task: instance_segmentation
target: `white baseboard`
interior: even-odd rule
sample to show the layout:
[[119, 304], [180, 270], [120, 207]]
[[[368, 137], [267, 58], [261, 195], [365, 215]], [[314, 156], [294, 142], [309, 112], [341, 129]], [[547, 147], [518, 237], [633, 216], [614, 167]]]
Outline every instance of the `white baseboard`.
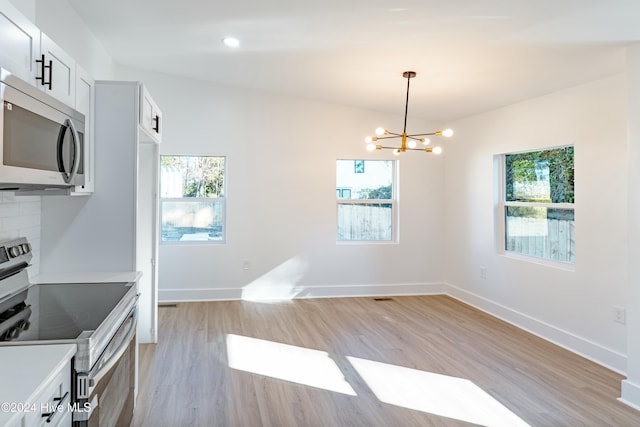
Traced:
[[[306, 298], [368, 297], [377, 296], [428, 295], [445, 294], [542, 338], [623, 375], [626, 373], [626, 355], [615, 351], [495, 302], [447, 283], [409, 283], [409, 284], [317, 286], [300, 287], [236, 288], [198, 289], [159, 289], [159, 299], [160, 303], [199, 301], [248, 300], [276, 300]], [[631, 402], [640, 402], [640, 391], [637, 400], [627, 399]]]
[[559, 328], [490, 300], [447, 283], [445, 292], [450, 296], [487, 313], [568, 350], [625, 376], [626, 371], [627, 359], [625, 355]]
[[627, 379], [622, 381], [621, 386], [621, 396], [618, 400], [635, 409], [640, 411], [640, 385], [633, 383]]
[[213, 289], [158, 289], [158, 300], [160, 304], [164, 303], [183, 302], [210, 301], [217, 301], [236, 300], [241, 299], [241, 290], [234, 288], [217, 288]]
[[248, 288], [186, 289], [159, 289], [159, 299], [160, 303], [177, 302], [202, 301], [239, 300], [277, 300], [307, 298], [328, 298], [351, 297], [419, 295], [436, 295], [445, 293], [445, 285], [441, 283], [407, 283], [409, 284], [361, 285], [319, 286], [291, 287]]

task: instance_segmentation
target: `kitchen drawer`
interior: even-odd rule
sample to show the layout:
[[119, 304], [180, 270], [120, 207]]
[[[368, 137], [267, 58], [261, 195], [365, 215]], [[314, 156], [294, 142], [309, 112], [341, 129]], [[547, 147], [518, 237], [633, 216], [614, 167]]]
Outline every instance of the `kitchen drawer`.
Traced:
[[35, 396], [29, 403], [33, 403], [29, 410], [25, 415], [23, 424], [27, 427], [38, 427], [42, 426], [61, 427], [71, 427], [72, 414], [70, 410], [71, 406], [71, 368], [70, 361], [66, 362], [59, 371], [52, 373], [48, 380], [45, 380], [41, 393]]

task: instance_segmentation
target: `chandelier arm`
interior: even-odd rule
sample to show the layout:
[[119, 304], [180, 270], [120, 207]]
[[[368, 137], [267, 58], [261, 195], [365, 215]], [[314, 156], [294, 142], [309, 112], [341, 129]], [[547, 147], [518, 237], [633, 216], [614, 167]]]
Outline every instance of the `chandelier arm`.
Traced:
[[377, 140], [388, 139], [393, 139], [401, 137], [403, 135], [395, 135], [393, 136], [387, 136], [381, 137], [377, 137]]
[[413, 151], [432, 152], [434, 148], [429, 147], [425, 149], [426, 148], [411, 148], [405, 147], [404, 149], [401, 147], [382, 146], [378, 146], [376, 147], [380, 147], [376, 149], [388, 149], [406, 151]]
[[412, 138], [422, 136], [435, 136], [439, 133], [437, 132], [430, 132], [432, 133], [427, 133], [417, 134], [407, 135], [407, 137], [411, 137]]

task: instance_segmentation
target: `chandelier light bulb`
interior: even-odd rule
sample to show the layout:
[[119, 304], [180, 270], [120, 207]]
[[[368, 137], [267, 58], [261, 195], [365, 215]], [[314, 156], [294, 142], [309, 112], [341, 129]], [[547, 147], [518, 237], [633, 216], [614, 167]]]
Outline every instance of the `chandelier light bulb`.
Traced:
[[454, 133], [452, 129], [447, 129], [443, 131], [442, 130], [442, 135], [446, 137], [451, 137], [453, 134]]
[[372, 143], [368, 143], [366, 149], [367, 147], [367, 151], [374, 151], [376, 149], [376, 145]]
[[433, 153], [437, 155], [437, 154], [441, 154], [442, 150], [442, 148], [440, 147], [434, 147], [433, 149]]
[[430, 139], [425, 137], [426, 138], [422, 138], [421, 141], [423, 145], [429, 145], [430, 141]]
[[407, 146], [412, 149], [416, 147], [416, 141], [411, 139], [407, 142]]
[[385, 134], [385, 129], [381, 127], [377, 127], [375, 131], [376, 135], [380, 136]]
[[399, 149], [395, 149], [394, 151], [394, 155], [399, 156], [401, 152], [401, 149], [397, 148]]
[[366, 138], [365, 136], [365, 143], [369, 144], [373, 142], [373, 138], [371, 136], [367, 136]]

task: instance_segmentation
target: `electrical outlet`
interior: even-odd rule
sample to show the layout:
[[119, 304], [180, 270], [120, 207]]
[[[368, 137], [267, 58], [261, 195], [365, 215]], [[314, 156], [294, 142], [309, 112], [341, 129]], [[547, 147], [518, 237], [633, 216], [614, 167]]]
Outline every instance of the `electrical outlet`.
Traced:
[[244, 261], [243, 261], [242, 265], [242, 269], [245, 270], [249, 270], [250, 268], [250, 261], [246, 260]]
[[613, 309], [613, 320], [618, 323], [622, 324], [626, 324], [626, 311], [624, 307], [618, 306], [614, 306]]
[[482, 279], [486, 279], [487, 277], [487, 271], [486, 267], [482, 266], [480, 266], [480, 278]]

